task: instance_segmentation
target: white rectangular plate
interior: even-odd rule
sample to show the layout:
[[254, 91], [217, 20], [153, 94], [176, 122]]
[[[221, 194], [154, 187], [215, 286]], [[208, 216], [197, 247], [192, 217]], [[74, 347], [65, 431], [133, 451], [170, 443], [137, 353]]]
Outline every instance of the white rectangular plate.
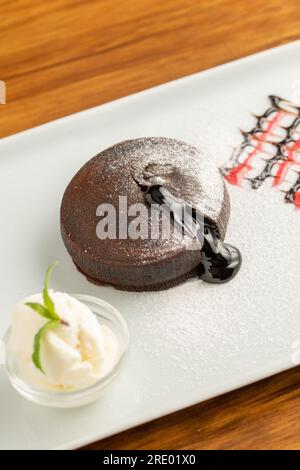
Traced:
[[219, 166], [227, 161], [234, 147], [242, 142], [238, 128], [252, 129], [254, 122], [250, 112], [259, 114], [268, 107], [267, 95], [276, 94], [292, 100], [300, 85], [300, 42], [271, 50], [67, 117], [4, 139], [0, 143], [1, 258], [0, 335], [4, 334], [9, 323], [10, 312], [15, 302], [27, 295], [41, 290], [45, 268], [52, 260], [59, 259], [61, 263], [54, 276], [53, 287], [64, 291], [90, 294], [104, 298], [120, 309], [128, 322], [131, 335], [131, 346], [128, 361], [119, 379], [101, 400], [85, 408], [73, 410], [56, 410], [39, 407], [24, 400], [10, 387], [2, 365], [0, 372], [0, 447], [10, 449], [74, 448], [223, 393], [291, 367], [295, 346], [300, 338], [299, 268], [300, 264], [300, 213], [283, 203], [282, 195], [269, 188], [253, 191], [229, 186], [232, 205], [227, 240], [239, 247], [243, 255], [243, 266], [238, 276], [231, 282], [222, 286], [204, 284], [196, 279], [164, 292], [154, 293], [126, 293], [109, 288], [92, 286], [75, 269], [61, 241], [59, 226], [59, 207], [64, 190], [71, 177], [89, 158], [106, 147], [128, 138], [160, 135], [178, 138], [206, 148]]

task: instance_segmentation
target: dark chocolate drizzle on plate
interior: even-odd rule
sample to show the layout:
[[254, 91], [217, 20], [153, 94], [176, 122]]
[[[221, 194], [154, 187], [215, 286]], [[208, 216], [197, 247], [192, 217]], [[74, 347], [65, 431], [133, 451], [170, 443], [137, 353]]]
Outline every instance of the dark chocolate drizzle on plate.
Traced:
[[210, 283], [219, 284], [227, 282], [233, 278], [239, 270], [242, 258], [239, 250], [235, 247], [222, 241], [219, 231], [215, 223], [209, 218], [205, 216], [197, 209], [179, 198], [175, 197], [167, 188], [159, 185], [154, 185], [146, 190], [145, 195], [146, 202], [150, 205], [169, 212], [175, 227], [182, 232], [199, 241], [199, 249], [201, 249], [201, 260], [198, 271], [199, 278], [204, 281]]

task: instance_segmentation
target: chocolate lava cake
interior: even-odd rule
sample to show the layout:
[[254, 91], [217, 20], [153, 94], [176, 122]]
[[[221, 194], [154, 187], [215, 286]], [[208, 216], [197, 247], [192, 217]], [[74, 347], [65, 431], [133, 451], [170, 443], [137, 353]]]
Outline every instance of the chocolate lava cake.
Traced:
[[[159, 185], [171, 191], [173, 195], [186, 201], [214, 223], [222, 240], [224, 239], [230, 212], [229, 196], [218, 168], [199, 149], [184, 142], [168, 138], [142, 138], [121, 142], [101, 152], [85, 164], [72, 179], [64, 194], [61, 207], [61, 232], [64, 243], [76, 266], [90, 281], [102, 285], [112, 285], [117, 288], [130, 291], [159, 290], [176, 285], [197, 274], [198, 267], [202, 256], [201, 250], [191, 249], [193, 241], [189, 236], [177, 237], [175, 229], [168, 239], [116, 238], [99, 239], [95, 231], [100, 218], [95, 212], [100, 204], [112, 204], [116, 210], [116, 221], [118, 225], [119, 196], [126, 196], [128, 205], [140, 203], [146, 206], [147, 225], [151, 230], [151, 220], [149, 207], [145, 199], [147, 188]], [[161, 214], [160, 223], [165, 215]]]

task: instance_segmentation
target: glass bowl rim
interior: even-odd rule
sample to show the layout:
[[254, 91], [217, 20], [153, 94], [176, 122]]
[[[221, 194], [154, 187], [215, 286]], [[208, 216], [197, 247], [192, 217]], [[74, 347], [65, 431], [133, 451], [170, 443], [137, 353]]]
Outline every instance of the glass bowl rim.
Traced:
[[[105, 312], [109, 314], [105, 317], [109, 320], [115, 321], [120, 325], [122, 340], [120, 355], [116, 363], [111, 370], [104, 375], [98, 380], [92, 384], [86, 387], [69, 391], [57, 391], [38, 389], [33, 388], [30, 384], [26, 382], [16, 374], [9, 365], [8, 354], [9, 356], [9, 342], [11, 331], [11, 326], [9, 326], [4, 336], [5, 351], [6, 355], [5, 360], [5, 368], [10, 381], [14, 388], [23, 395], [29, 395], [37, 400], [47, 398], [64, 401], [81, 396], [82, 398], [94, 393], [98, 389], [102, 389], [111, 382], [121, 369], [128, 352], [129, 340], [129, 332], [127, 323], [118, 309], [108, 302], [102, 299], [90, 295], [80, 294], [70, 294], [71, 296], [84, 303], [87, 302], [95, 304], [99, 307], [103, 307]], [[99, 323], [99, 321], [101, 314], [92, 310]]]

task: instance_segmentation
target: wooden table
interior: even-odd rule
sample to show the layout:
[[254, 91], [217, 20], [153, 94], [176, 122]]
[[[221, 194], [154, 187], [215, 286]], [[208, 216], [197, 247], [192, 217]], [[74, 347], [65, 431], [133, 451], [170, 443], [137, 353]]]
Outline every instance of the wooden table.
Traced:
[[[242, 0], [183, 0], [107, 0], [95, 1], [65, 0], [35, 0], [0, 0], [0, 78], [7, 84], [7, 104], [0, 107], [0, 137], [5, 136], [98, 104], [268, 48], [300, 38], [299, 0]], [[300, 395], [299, 391], [300, 369], [295, 369], [261, 382], [89, 446], [92, 449], [134, 449], [269, 448], [300, 448]]]

